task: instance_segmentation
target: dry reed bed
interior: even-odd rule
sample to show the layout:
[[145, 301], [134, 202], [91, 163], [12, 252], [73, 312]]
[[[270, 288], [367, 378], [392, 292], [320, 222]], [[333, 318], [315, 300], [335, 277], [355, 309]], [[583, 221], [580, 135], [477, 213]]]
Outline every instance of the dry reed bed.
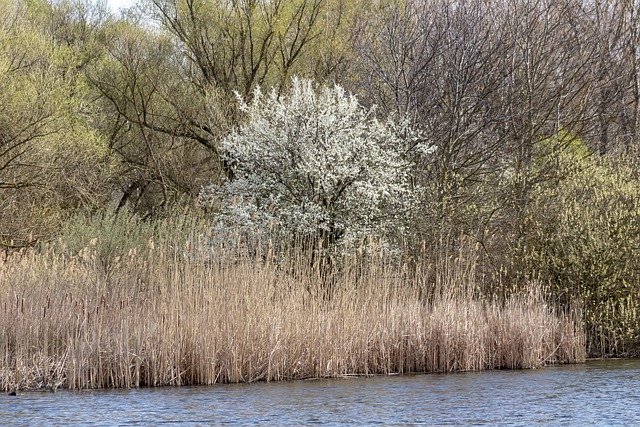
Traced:
[[156, 386], [281, 380], [411, 372], [441, 372], [503, 368], [532, 368], [551, 363], [569, 363], [585, 361], [584, 338], [577, 322], [562, 315], [555, 315], [535, 291], [512, 299], [502, 304], [478, 301], [464, 293], [448, 292], [425, 302], [418, 285], [410, 285], [390, 268], [372, 265], [363, 276], [357, 277], [351, 268], [334, 281], [332, 298], [327, 298], [313, 270], [298, 269], [296, 278], [267, 263], [250, 262], [190, 263], [156, 252], [143, 256], [133, 256], [106, 266], [88, 252], [70, 260], [48, 254], [25, 253], [0, 263], [0, 387], [5, 390], [51, 387], [86, 388]]

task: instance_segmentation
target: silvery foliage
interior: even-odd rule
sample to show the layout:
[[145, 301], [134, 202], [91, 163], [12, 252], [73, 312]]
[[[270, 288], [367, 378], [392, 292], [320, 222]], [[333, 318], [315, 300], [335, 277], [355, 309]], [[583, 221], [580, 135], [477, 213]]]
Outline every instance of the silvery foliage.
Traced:
[[403, 232], [404, 223], [417, 199], [415, 189], [411, 187], [410, 164], [405, 157], [409, 146], [422, 154], [431, 152], [431, 148], [418, 143], [420, 135], [411, 129], [407, 120], [377, 120], [372, 109], [365, 109], [355, 97], [339, 86], [317, 87], [309, 80], [293, 79], [291, 90], [285, 95], [279, 96], [274, 89], [266, 95], [257, 88], [249, 105], [240, 99], [241, 107], [247, 116], [247, 121], [222, 141], [222, 148], [234, 170], [235, 178], [221, 185], [211, 185], [203, 189], [200, 199], [207, 204], [220, 206], [218, 227], [256, 233], [275, 230], [292, 238], [305, 237], [333, 236], [330, 242], [355, 243], [365, 237], [385, 238], [391, 232]]

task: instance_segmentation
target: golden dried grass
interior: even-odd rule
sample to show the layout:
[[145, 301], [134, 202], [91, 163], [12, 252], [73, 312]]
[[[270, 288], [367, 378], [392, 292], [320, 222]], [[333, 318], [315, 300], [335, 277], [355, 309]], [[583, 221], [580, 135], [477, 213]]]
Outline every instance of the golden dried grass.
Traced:
[[441, 291], [426, 297], [425, 284], [382, 260], [368, 263], [366, 267], [348, 261], [331, 280], [331, 295], [327, 293], [327, 281], [300, 256], [285, 269], [270, 260], [237, 259], [215, 251], [207, 254], [208, 261], [189, 261], [149, 246], [144, 254], [133, 252], [114, 261], [106, 275], [90, 246], [74, 257], [56, 255], [55, 250], [22, 252], [0, 262], [0, 388], [7, 390], [63, 386], [69, 388], [131, 387], [265, 381], [414, 372], [442, 372], [505, 368], [534, 368], [550, 363], [571, 363], [585, 361], [584, 338], [577, 318], [553, 312], [536, 290], [498, 303], [475, 298], [466, 285], [448, 284], [449, 288], [463, 291]]

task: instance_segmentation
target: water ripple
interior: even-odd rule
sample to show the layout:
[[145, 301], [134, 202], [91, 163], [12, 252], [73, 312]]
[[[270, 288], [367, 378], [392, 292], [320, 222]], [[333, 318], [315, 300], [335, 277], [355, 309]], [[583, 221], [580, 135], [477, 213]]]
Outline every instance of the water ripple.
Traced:
[[29, 426], [75, 425], [90, 426], [130, 426], [277, 425], [282, 426], [313, 425], [439, 425], [446, 426], [479, 425], [524, 426], [535, 424], [558, 425], [621, 425], [640, 424], [640, 360], [611, 360], [607, 361], [591, 361], [584, 365], [556, 367], [527, 371], [495, 371], [441, 375], [418, 375], [277, 383], [269, 383], [129, 390], [106, 390], [48, 393], [24, 393], [16, 397], [0, 396], [0, 425]]

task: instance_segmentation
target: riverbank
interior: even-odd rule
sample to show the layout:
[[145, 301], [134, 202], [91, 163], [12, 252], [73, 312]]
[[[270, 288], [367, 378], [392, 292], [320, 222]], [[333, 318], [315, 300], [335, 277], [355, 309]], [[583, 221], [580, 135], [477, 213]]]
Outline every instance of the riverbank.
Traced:
[[6, 391], [60, 387], [72, 389], [185, 385], [284, 380], [414, 372], [442, 372], [510, 368], [534, 368], [547, 364], [583, 362], [586, 358], [584, 336], [576, 319], [553, 311], [535, 290], [501, 302], [481, 301], [465, 286], [450, 287], [451, 291], [426, 294], [426, 285], [384, 262], [370, 263], [367, 268], [347, 264], [332, 278], [329, 296], [326, 277], [302, 260], [284, 267], [268, 260], [232, 259], [225, 254], [210, 252], [206, 263], [164, 252], [150, 244], [143, 255], [135, 251], [107, 263], [90, 247], [71, 257], [49, 252], [26, 251], [9, 257], [0, 264], [0, 388]]

